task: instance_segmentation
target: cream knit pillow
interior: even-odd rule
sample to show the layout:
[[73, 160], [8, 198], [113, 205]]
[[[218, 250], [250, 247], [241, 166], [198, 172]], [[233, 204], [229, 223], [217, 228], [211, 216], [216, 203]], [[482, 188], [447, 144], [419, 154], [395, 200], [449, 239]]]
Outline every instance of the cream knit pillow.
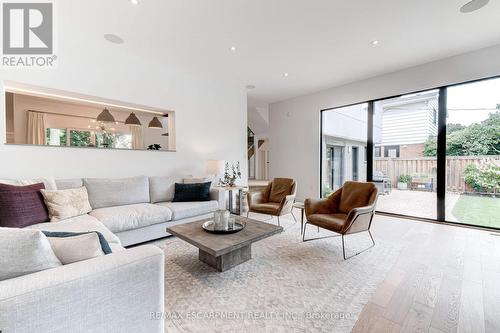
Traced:
[[56, 190], [41, 190], [45, 202], [48, 209], [49, 215], [51, 222], [54, 222], [77, 216], [85, 214], [91, 211], [92, 209], [89, 202], [86, 186], [74, 189]]

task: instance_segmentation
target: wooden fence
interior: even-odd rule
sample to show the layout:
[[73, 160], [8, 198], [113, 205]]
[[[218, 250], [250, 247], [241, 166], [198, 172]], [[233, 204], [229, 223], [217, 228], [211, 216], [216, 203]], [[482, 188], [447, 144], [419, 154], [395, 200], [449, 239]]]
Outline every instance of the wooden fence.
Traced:
[[[437, 161], [435, 157], [420, 157], [416, 158], [375, 158], [374, 165], [374, 171], [383, 172], [391, 180], [393, 188], [397, 186], [397, 182], [399, 175], [405, 174], [409, 175], [422, 174], [427, 175], [434, 179], [434, 191], [435, 189], [436, 179]], [[456, 192], [466, 192], [466, 187], [464, 180], [464, 171], [467, 165], [472, 164], [480, 165], [484, 163], [491, 162], [500, 166], [500, 155], [488, 156], [455, 156], [447, 157], [446, 162], [447, 172], [446, 170], [447, 191]]]

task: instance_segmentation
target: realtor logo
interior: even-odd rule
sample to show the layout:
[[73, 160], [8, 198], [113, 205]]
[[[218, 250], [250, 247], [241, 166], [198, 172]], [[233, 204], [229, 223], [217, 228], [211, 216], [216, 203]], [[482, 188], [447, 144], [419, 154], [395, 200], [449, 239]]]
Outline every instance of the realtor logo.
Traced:
[[53, 67], [54, 61], [57, 57], [54, 54], [54, 45], [53, 2], [47, 2], [26, 3], [12, 2], [4, 2], [2, 5], [2, 16], [3, 20], [2, 29], [2, 38], [3, 52], [2, 65], [9, 67]]

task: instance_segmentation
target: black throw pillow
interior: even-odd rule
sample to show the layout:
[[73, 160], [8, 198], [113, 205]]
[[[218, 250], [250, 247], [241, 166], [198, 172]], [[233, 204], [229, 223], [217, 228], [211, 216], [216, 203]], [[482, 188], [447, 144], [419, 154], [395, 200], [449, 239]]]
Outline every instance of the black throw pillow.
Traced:
[[174, 198], [171, 202], [180, 202], [203, 201], [210, 201], [210, 190], [211, 182], [206, 182], [204, 183], [197, 183], [189, 184], [175, 183], [175, 191]]
[[105, 238], [101, 233], [97, 231], [81, 232], [56, 232], [42, 231], [43, 235], [44, 233], [46, 237], [58, 237], [60, 238], [76, 236], [84, 234], [92, 233], [96, 233], [98, 235], [100, 244], [103, 251], [105, 255], [113, 253], [112, 252], [112, 251], [107, 240]]

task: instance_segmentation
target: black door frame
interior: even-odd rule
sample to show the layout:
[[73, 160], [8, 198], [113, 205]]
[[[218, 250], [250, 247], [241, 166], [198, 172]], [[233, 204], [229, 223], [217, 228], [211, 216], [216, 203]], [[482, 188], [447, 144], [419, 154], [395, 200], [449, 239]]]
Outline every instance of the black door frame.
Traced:
[[367, 115], [367, 163], [366, 178], [368, 182], [373, 181], [373, 160], [374, 156], [373, 127], [374, 104], [376, 102], [399, 97], [410, 94], [414, 94], [434, 90], [439, 90], [438, 125], [437, 148], [437, 164], [436, 199], [437, 210], [436, 219], [426, 218], [416, 216], [378, 211], [377, 213], [384, 215], [415, 219], [422, 221], [443, 223], [458, 226], [463, 226], [489, 230], [495, 230], [500, 231], [500, 228], [479, 226], [460, 222], [447, 221], [445, 212], [446, 210], [445, 202], [446, 194], [446, 126], [447, 104], [447, 89], [451, 87], [474, 83], [488, 80], [499, 79], [500, 75], [493, 76], [445, 85], [437, 87], [413, 91], [405, 92], [397, 95], [333, 107], [320, 110], [320, 164], [320, 176], [319, 180], [320, 198], [322, 193], [322, 174], [323, 134], [323, 112], [366, 103], [368, 104]]
[[358, 181], [359, 179], [359, 147], [357, 146], [351, 146], [351, 167], [352, 177], [354, 181]]

